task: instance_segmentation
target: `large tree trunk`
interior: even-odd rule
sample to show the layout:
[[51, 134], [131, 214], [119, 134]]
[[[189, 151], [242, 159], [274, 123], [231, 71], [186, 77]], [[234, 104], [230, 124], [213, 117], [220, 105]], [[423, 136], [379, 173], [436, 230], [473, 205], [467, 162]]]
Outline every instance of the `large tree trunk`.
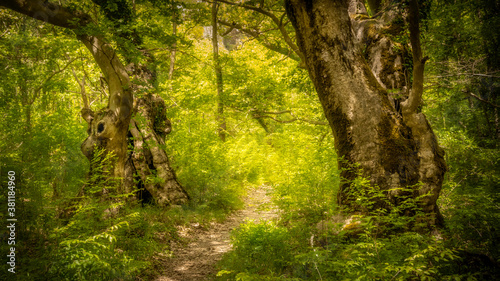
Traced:
[[125, 69], [119, 60], [111, 46], [102, 39], [94, 36], [80, 36], [80, 39], [91, 52], [95, 60], [101, 69], [107, 82], [109, 91], [109, 101], [107, 107], [102, 109], [95, 113], [88, 108], [82, 109], [82, 117], [88, 122], [89, 126], [88, 132], [89, 136], [82, 144], [81, 148], [84, 155], [91, 161], [94, 155], [94, 151], [98, 148], [104, 149], [108, 153], [113, 153], [113, 169], [111, 176], [119, 178], [124, 178], [125, 164], [127, 161], [127, 134], [133, 107], [133, 94], [130, 86], [129, 77]]
[[350, 183], [359, 173], [370, 179], [373, 184], [384, 190], [388, 190], [388, 197], [396, 203], [401, 188], [413, 188], [413, 197], [428, 194], [422, 198], [421, 205], [424, 211], [430, 215], [429, 225], [438, 224], [440, 216], [436, 203], [446, 168], [443, 151], [438, 145], [434, 134], [424, 115], [417, 111], [422, 91], [421, 86], [415, 84], [415, 80], [423, 76], [423, 60], [414, 63], [420, 73], [414, 74], [414, 83], [408, 99], [400, 104], [401, 111], [395, 105], [395, 100], [391, 98], [386, 89], [399, 86], [381, 84], [384, 78], [380, 71], [376, 76], [363, 56], [361, 43], [356, 39], [348, 12], [348, 0], [318, 0], [312, 1], [286, 0], [287, 14], [295, 27], [299, 47], [304, 56], [309, 74], [314, 84], [328, 120], [333, 131], [336, 150], [343, 160], [339, 162], [343, 177], [348, 180], [341, 185], [338, 197], [341, 204], [345, 206], [354, 206], [355, 199], [349, 193]]
[[[130, 193], [134, 185], [147, 190], [141, 193], [151, 195], [156, 202], [162, 205], [179, 204], [187, 203], [189, 197], [177, 180], [175, 174], [170, 165], [164, 149], [165, 145], [164, 139], [166, 134], [171, 130], [170, 123], [165, 114], [165, 104], [161, 98], [151, 94], [139, 99], [134, 102], [133, 91], [140, 87], [130, 83], [127, 70], [119, 59], [115, 51], [103, 38], [82, 34], [77, 37], [89, 50], [103, 73], [108, 86], [109, 94], [109, 101], [106, 107], [94, 113], [91, 109], [86, 106], [81, 111], [83, 119], [89, 124], [88, 132], [89, 136], [83, 143], [81, 147], [83, 153], [91, 163], [90, 173], [103, 171], [95, 168], [103, 163], [92, 162], [96, 149], [102, 149], [110, 158], [111, 162], [106, 170], [106, 177], [120, 180], [118, 192], [123, 193]], [[90, 16], [52, 3], [34, 0], [24, 1], [18, 0], [12, 1], [0, 0], [0, 5], [29, 16], [64, 28], [77, 29], [86, 25], [91, 22]]]

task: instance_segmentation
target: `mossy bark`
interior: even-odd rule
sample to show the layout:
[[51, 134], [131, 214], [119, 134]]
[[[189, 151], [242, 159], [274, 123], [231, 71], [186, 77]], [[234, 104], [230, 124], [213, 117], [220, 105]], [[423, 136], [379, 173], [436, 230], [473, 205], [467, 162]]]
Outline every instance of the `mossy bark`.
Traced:
[[171, 126], [170, 122], [166, 117], [166, 106], [163, 100], [159, 96], [153, 95], [146, 95], [148, 96], [137, 99], [135, 105], [134, 116], [131, 122], [129, 132], [132, 137], [131, 142], [133, 147], [129, 162], [132, 176], [136, 173], [139, 184], [144, 187], [143, 196], [151, 196], [159, 205], [175, 205], [187, 203], [189, 199], [188, 195], [177, 180], [175, 172], [171, 167], [168, 157], [165, 151], [165, 137], [171, 130]]
[[[135, 100], [133, 113], [129, 121], [129, 126], [123, 127], [118, 127], [113, 112], [106, 108], [94, 114], [87, 112], [93, 116], [90, 120], [88, 132], [89, 136], [83, 143], [81, 148], [84, 155], [92, 162], [96, 148], [102, 149], [114, 155], [113, 160], [114, 171], [108, 175], [119, 179], [118, 193], [123, 194], [135, 192], [137, 198], [147, 201], [153, 201], [162, 206], [184, 204], [190, 199], [188, 195], [179, 183], [165, 151], [165, 137], [171, 130], [171, 123], [166, 117], [166, 106], [162, 98], [156, 95], [150, 94]], [[118, 134], [120, 138], [119, 142], [114, 140]]]
[[[120, 111], [112, 110], [110, 105], [94, 114], [90, 109], [82, 109], [82, 116], [89, 124], [88, 132], [89, 136], [83, 143], [81, 147], [83, 154], [92, 162], [94, 151], [98, 148], [114, 155], [112, 165], [114, 169], [110, 176], [119, 179], [118, 194], [135, 194], [137, 198], [146, 201], [152, 201], [163, 206], [184, 204], [188, 202], [189, 196], [179, 183], [165, 151], [165, 137], [171, 130], [171, 123], [166, 117], [166, 105], [162, 98], [153, 94], [147, 94], [142, 97], [134, 99], [130, 96], [130, 100], [134, 100], [130, 109]], [[138, 66], [130, 66], [136, 76], [151, 80], [151, 73], [142, 67]], [[140, 86], [124, 83], [113, 88], [123, 91], [139, 91]], [[118, 83], [129, 80], [126, 69], [120, 64], [116, 64], [112, 69], [120, 69], [124, 71], [124, 78], [114, 82]], [[106, 78], [111, 93], [110, 101], [116, 92], [111, 92], [112, 88], [108, 76]], [[118, 117], [120, 113], [127, 114], [127, 117]], [[109, 55], [104, 58], [114, 58], [114, 55]]]
[[[373, 70], [374, 61], [368, 61], [363, 52], [366, 48], [366, 42], [357, 39], [355, 31], [359, 32], [348, 13], [348, 0], [320, 0], [310, 1], [288, 0], [286, 3], [287, 13], [295, 28], [299, 47], [304, 56], [309, 74], [314, 84], [325, 113], [333, 132], [337, 153], [343, 160], [338, 162], [346, 181], [341, 185], [338, 197], [341, 204], [345, 206], [353, 206], [355, 199], [350, 194], [350, 182], [360, 173], [381, 189], [391, 191], [387, 193], [390, 199], [396, 201], [400, 189], [414, 187], [413, 197], [430, 193], [420, 201], [424, 211], [430, 214], [429, 225], [439, 224], [440, 215], [436, 203], [446, 168], [443, 156], [443, 151], [439, 146], [430, 126], [421, 113], [404, 114], [395, 107], [394, 101], [386, 89], [394, 86], [384, 84], [382, 74], [389, 72]], [[381, 60], [381, 56], [376, 56], [381, 64], [395, 60]], [[387, 47], [391, 44], [381, 44]]]

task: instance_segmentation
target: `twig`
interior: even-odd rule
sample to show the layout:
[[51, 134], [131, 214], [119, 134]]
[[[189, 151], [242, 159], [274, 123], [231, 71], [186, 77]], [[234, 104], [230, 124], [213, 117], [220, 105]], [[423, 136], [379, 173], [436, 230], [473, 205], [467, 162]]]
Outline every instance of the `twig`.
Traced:
[[496, 108], [500, 108], [500, 106], [496, 105], [491, 102], [480, 97], [469, 91], [462, 91], [465, 93], [479, 100], [480, 101], [490, 105]]
[[459, 76], [476, 76], [483, 77], [496, 78], [500, 78], [500, 76], [492, 75], [488, 74], [474, 73], [457, 73], [453, 74], [443, 75], [435, 76], [428, 77], [432, 79], [435, 78], [435, 79], [440, 78], [452, 77]]

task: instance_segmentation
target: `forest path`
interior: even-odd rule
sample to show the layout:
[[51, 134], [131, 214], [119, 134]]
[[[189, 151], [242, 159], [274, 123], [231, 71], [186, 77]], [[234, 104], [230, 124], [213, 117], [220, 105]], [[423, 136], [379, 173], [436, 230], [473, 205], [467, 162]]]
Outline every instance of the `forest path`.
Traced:
[[191, 241], [187, 246], [176, 244], [172, 245], [173, 258], [165, 259], [163, 271], [161, 276], [155, 279], [155, 281], [189, 281], [208, 280], [216, 274], [215, 264], [222, 258], [223, 254], [227, 252], [231, 249], [230, 238], [230, 232], [246, 220], [252, 220], [258, 223], [261, 219], [266, 220], [271, 220], [278, 217], [275, 207], [271, 203], [271, 199], [267, 194], [270, 188], [266, 186], [262, 186], [249, 190], [248, 195], [245, 199], [245, 208], [232, 214], [227, 220], [222, 223], [211, 223], [209, 230], [202, 230], [197, 223], [191, 224], [191, 227], [180, 229], [179, 235], [186, 238]]

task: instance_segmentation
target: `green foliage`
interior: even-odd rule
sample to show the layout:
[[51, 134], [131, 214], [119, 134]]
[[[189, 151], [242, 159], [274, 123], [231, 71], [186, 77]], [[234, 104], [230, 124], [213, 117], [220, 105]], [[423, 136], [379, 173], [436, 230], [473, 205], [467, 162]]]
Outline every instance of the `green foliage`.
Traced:
[[195, 208], [196, 206], [221, 213], [224, 213], [234, 209], [241, 205], [240, 195], [244, 192], [243, 187], [240, 182], [242, 178], [235, 169], [236, 167], [228, 160], [227, 151], [229, 144], [222, 144], [215, 133], [215, 129], [214, 119], [210, 120], [204, 116], [199, 116], [194, 118], [186, 116], [189, 112], [182, 112], [185, 116], [184, 122], [176, 122], [177, 125], [169, 136], [167, 144], [168, 151], [180, 181], [192, 198], [191, 203], [191, 207]]
[[[456, 275], [446, 271], [458, 258], [456, 249], [449, 248], [440, 236], [425, 234], [415, 231], [423, 228], [417, 222], [426, 220], [419, 207], [419, 199], [400, 191], [401, 196], [394, 196], [398, 204], [388, 199], [387, 193], [370, 185], [366, 179], [359, 177], [353, 183], [353, 192], [357, 198], [357, 209], [364, 209], [363, 215], [353, 216], [347, 220], [338, 220], [339, 215], [330, 213], [327, 219], [317, 224], [314, 216], [307, 216], [308, 220], [280, 221], [284, 226], [276, 226], [264, 222], [257, 225], [245, 225], [233, 233], [234, 251], [227, 256], [228, 261], [223, 262], [223, 271], [219, 272], [221, 277], [228, 276], [245, 276], [252, 280], [264, 280], [268, 277], [293, 278], [301, 280], [451, 280]], [[280, 247], [287, 250], [287, 259], [283, 259], [284, 254], [273, 250]], [[261, 279], [252, 279], [255, 273], [266, 276]], [[374, 202], [383, 201], [385, 208], [379, 208]], [[270, 231], [271, 226], [277, 228]]]
[[425, 34], [423, 47], [430, 56], [430, 61], [426, 66], [428, 77], [428, 89], [427, 94], [428, 112], [433, 123], [437, 127], [456, 132], [460, 129], [479, 146], [485, 148], [498, 148], [499, 139], [498, 126], [495, 122], [497, 107], [499, 103], [499, 78], [497, 74], [500, 67], [498, 52], [493, 50], [492, 45], [500, 39], [500, 32], [491, 26], [498, 25], [500, 18], [498, 11], [500, 7], [498, 1], [482, 1], [434, 1], [431, 12], [431, 16], [427, 21], [428, 30]]
[[[364, 213], [347, 218], [340, 214], [335, 200], [340, 178], [330, 128], [314, 124], [325, 120], [307, 71], [297, 68], [296, 63], [259, 45], [263, 42], [288, 50], [274, 24], [261, 14], [230, 6], [221, 6], [220, 14], [226, 19], [263, 32], [256, 42], [244, 39], [227, 50], [221, 47], [221, 63], [223, 68], [225, 116], [228, 124], [226, 143], [217, 137], [216, 96], [210, 43], [201, 25], [208, 25], [207, 4], [161, 1], [138, 1], [132, 12], [127, 1], [110, 1], [99, 10], [89, 2], [68, 4], [76, 10], [90, 11], [100, 24], [86, 30], [109, 39], [114, 47], [119, 46], [125, 62], [143, 62], [147, 60], [135, 47], [147, 48], [157, 59], [150, 64], [158, 71], [156, 92], [169, 102], [167, 116], [172, 120], [173, 130], [166, 140], [166, 150], [178, 178], [193, 200], [185, 207], [168, 209], [146, 204], [138, 205], [113, 194], [117, 181], [108, 177], [110, 156], [96, 150], [89, 179], [84, 180], [89, 164], [78, 149], [85, 136], [86, 123], [78, 116], [81, 105], [80, 91], [71, 74], [72, 67], [79, 78], [86, 77], [88, 99], [94, 109], [106, 105], [106, 86], [91, 58], [70, 32], [0, 9], [0, 64], [3, 74], [0, 78], [0, 114], [6, 126], [0, 127], [1, 169], [14, 169], [19, 176], [18, 204], [19, 216], [19, 280], [152, 280], [161, 272], [164, 260], [157, 257], [171, 257], [170, 242], [181, 240], [176, 227], [198, 222], [206, 227], [213, 219], [222, 220], [228, 213], [242, 207], [241, 197], [249, 186], [269, 185], [281, 216], [278, 222], [244, 223], [232, 235], [233, 250], [224, 258], [218, 278], [230, 280], [498, 280], [500, 214], [498, 192], [500, 182], [497, 117], [498, 93], [498, 19], [498, 1], [426, 1], [425, 53], [431, 57], [426, 66], [428, 77], [424, 111], [447, 152], [446, 158], [449, 168], [439, 203], [447, 228], [434, 235], [420, 232], [425, 216], [419, 211], [418, 200], [410, 196], [414, 188], [381, 192], [361, 176], [354, 180], [351, 192], [356, 201], [356, 210]], [[404, 22], [394, 22], [394, 39], [404, 46], [408, 41], [408, 34], [398, 29]], [[174, 80], [167, 77], [173, 43], [177, 44]], [[281, 1], [266, 1], [264, 7], [282, 14]], [[177, 34], [172, 36], [172, 17], [177, 10]], [[84, 181], [86, 196], [74, 199]], [[134, 42], [135, 31], [141, 35], [142, 42]], [[259, 8], [260, 1], [245, 1]], [[150, 181], [162, 180], [152, 174]], [[388, 199], [388, 192], [398, 194]]]
[[111, 152], [108, 153], [104, 148], [94, 147], [93, 156], [90, 162], [90, 171], [87, 183], [85, 184], [85, 188], [84, 192], [88, 194], [94, 194], [98, 193], [102, 194], [106, 194], [116, 189], [120, 179], [112, 178], [113, 168], [113, 164], [116, 160], [116, 156]]
[[59, 250], [55, 257], [58, 261], [53, 266], [49, 272], [55, 277], [60, 280], [105, 280], [119, 277], [126, 279], [131, 279], [131, 274], [141, 269], [144, 265], [141, 266], [133, 263], [134, 261], [115, 246], [117, 239], [114, 233], [124, 227], [128, 227], [128, 222], [124, 221], [114, 225], [101, 233], [82, 239], [65, 239], [59, 243]]
[[119, 248], [118, 235], [126, 229], [130, 228], [130, 224], [140, 223], [137, 212], [121, 216], [117, 216], [124, 204], [117, 201], [118, 196], [113, 195], [113, 191], [117, 186], [118, 180], [110, 178], [109, 168], [113, 160], [113, 154], [106, 154], [104, 150], [96, 148], [91, 163], [92, 171], [84, 187], [83, 197], [72, 203], [71, 207], [65, 211], [70, 213], [71, 218], [63, 225], [53, 230], [49, 238], [56, 245], [56, 250], [51, 254], [54, 258], [48, 272], [54, 279], [63, 280], [104, 280], [118, 278], [131, 279], [132, 274], [143, 267], [145, 263], [136, 262]]
[[447, 162], [450, 167], [439, 202], [442, 213], [446, 220], [447, 226], [447, 232], [450, 238], [449, 243], [461, 249], [461, 261], [452, 269], [460, 272], [469, 274], [478, 280], [493, 279], [500, 275], [500, 271], [494, 262], [500, 260], [500, 253], [498, 249], [499, 237], [497, 233], [500, 225], [498, 189], [500, 185], [498, 162], [500, 158], [499, 151], [495, 149], [481, 147], [457, 127], [439, 131], [442, 144], [447, 150]]
[[[456, 250], [447, 248], [440, 237], [420, 233], [426, 226], [426, 219], [419, 206], [419, 198], [412, 197], [413, 189], [381, 191], [378, 187], [373, 187], [365, 178], [359, 177], [351, 184], [351, 193], [357, 199], [354, 208], [362, 211], [362, 215], [353, 216], [343, 223], [342, 229], [333, 232], [319, 233], [319, 240], [327, 241], [323, 248], [314, 248], [308, 253], [296, 256], [305, 265], [314, 265], [317, 275], [342, 280], [384, 280], [388, 279], [401, 280], [441, 280], [446, 279], [448, 275], [440, 273], [440, 268], [447, 265], [451, 261], [457, 259]], [[388, 194], [393, 194], [389, 200]]]
[[[280, 227], [270, 222], [262, 222], [258, 225], [251, 221], [240, 225], [241, 226], [232, 233], [233, 252], [225, 258], [234, 273], [242, 272], [252, 275], [261, 275], [279, 276], [283, 273], [283, 269], [290, 263], [293, 257], [291, 254], [291, 246], [289, 243], [290, 236], [286, 228]], [[243, 278], [242, 275], [236, 275], [236, 279], [241, 278], [241, 280], [253, 280]]]
[[450, 278], [439, 274], [439, 268], [457, 257], [454, 251], [446, 248], [441, 241], [413, 233], [406, 233], [379, 238], [363, 235], [354, 242], [346, 243], [339, 242], [330, 244], [328, 249], [318, 248], [296, 256], [298, 264], [302, 265], [304, 280], [320, 280], [324, 279], [333, 280], [445, 280]]
[[495, 74], [499, 69], [498, 52], [492, 53], [491, 45], [498, 41], [499, 34], [498, 29], [490, 27], [498, 23], [498, 1], [435, 1], [427, 24], [428, 30], [424, 43], [432, 61], [428, 66], [429, 88], [425, 96], [426, 100], [425, 112], [435, 129], [441, 144], [446, 150], [446, 160], [449, 167], [439, 202], [447, 226], [448, 244], [460, 249], [459, 253], [460, 259], [449, 270], [477, 280], [492, 280], [500, 277], [498, 244], [499, 240], [497, 232], [500, 226], [498, 193], [500, 186], [500, 179], [498, 141], [498, 127], [495, 122], [498, 100], [498, 78]]
[[[277, 205], [283, 212], [282, 217], [286, 220], [300, 220], [304, 219], [316, 221], [321, 220], [325, 213], [331, 213], [336, 207], [336, 199], [339, 181], [339, 176], [336, 164], [336, 155], [333, 149], [329, 144], [332, 139], [329, 133], [325, 132], [326, 136], [316, 135], [312, 134], [308, 136], [297, 132], [293, 132], [279, 136], [275, 136], [277, 140], [275, 145], [277, 149], [274, 161], [281, 160], [276, 164], [283, 173], [280, 175], [273, 175], [270, 179], [273, 184]], [[293, 147], [289, 147], [286, 143], [294, 143]]]
[[[0, 168], [2, 175], [9, 170], [15, 170], [19, 187], [16, 191], [16, 217], [19, 222], [16, 228], [16, 253], [18, 257], [16, 267], [20, 269], [17, 274], [19, 280], [29, 280], [34, 276], [39, 276], [46, 273], [52, 247], [47, 243], [48, 237], [57, 223], [53, 213], [63, 196], [76, 193], [87, 168], [86, 158], [80, 152], [79, 146], [85, 135], [85, 126], [78, 118], [78, 96], [72, 93], [71, 76], [62, 70], [68, 63], [64, 54], [79, 50], [72, 41], [63, 33], [35, 20], [31, 20], [3, 9], [0, 13], [0, 23], [3, 29], [0, 44], [0, 66], [3, 70], [0, 80], [0, 114], [2, 118], [0, 129]], [[7, 270], [0, 272], [0, 279], [9, 280], [11, 276], [3, 277]], [[3, 243], [0, 247], [4, 251], [8, 243]], [[6, 202], [3, 191], [0, 200]], [[1, 212], [2, 219], [5, 212]]]

